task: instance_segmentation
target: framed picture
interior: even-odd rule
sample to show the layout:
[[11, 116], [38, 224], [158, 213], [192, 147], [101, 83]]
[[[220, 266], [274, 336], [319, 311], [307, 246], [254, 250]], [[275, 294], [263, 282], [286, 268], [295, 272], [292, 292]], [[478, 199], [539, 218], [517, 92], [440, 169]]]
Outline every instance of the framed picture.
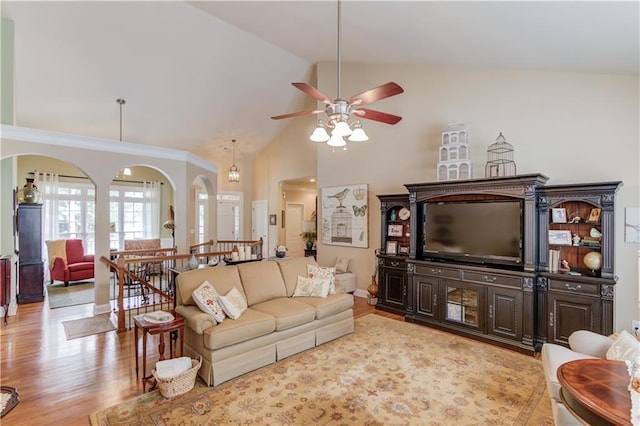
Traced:
[[398, 247], [397, 241], [388, 241], [386, 244], [386, 251], [385, 249], [386, 254], [397, 254], [397, 245]]
[[555, 223], [566, 223], [567, 221], [566, 209], [564, 208], [552, 208], [552, 222]]
[[572, 238], [571, 231], [567, 230], [549, 230], [548, 235], [549, 245], [565, 245], [572, 246]]
[[601, 210], [600, 208], [592, 208], [590, 212], [589, 216], [586, 222], [595, 224], [600, 222]]
[[354, 248], [368, 248], [368, 219], [369, 215], [368, 202], [368, 184], [356, 184], [321, 188], [320, 207], [321, 220], [318, 224], [319, 230], [319, 239], [323, 244], [347, 246]]
[[409, 247], [407, 246], [402, 246], [402, 245], [398, 247], [398, 254], [408, 255], [409, 251]]
[[401, 237], [402, 237], [403, 233], [403, 225], [401, 224], [390, 224], [392, 225], [388, 225], [388, 236]]
[[269, 219], [270, 225], [277, 225], [277, 215], [275, 214], [270, 214]]

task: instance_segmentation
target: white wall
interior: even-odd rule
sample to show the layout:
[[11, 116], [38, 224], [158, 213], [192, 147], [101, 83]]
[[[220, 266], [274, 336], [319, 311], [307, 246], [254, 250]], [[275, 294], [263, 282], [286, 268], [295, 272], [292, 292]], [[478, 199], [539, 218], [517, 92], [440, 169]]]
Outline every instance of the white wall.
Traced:
[[[639, 91], [638, 76], [586, 74], [551, 72], [418, 66], [389, 66], [342, 64], [342, 98], [346, 97], [393, 80], [404, 88], [406, 93], [371, 104], [370, 108], [403, 116], [403, 120], [395, 126], [361, 120], [371, 140], [363, 143], [349, 143], [347, 151], [333, 151], [326, 145], [318, 146], [317, 157], [318, 188], [348, 184], [369, 183], [369, 249], [358, 249], [318, 244], [318, 262], [329, 265], [338, 255], [352, 258], [351, 267], [358, 276], [358, 289], [366, 289], [375, 268], [374, 249], [380, 246], [380, 206], [376, 194], [407, 193], [403, 184], [435, 181], [437, 157], [442, 132], [450, 121], [464, 123], [469, 133], [474, 178], [484, 177], [486, 150], [501, 132], [514, 147], [518, 174], [541, 173], [549, 177], [549, 184], [622, 180], [624, 184], [616, 197], [615, 269], [619, 278], [615, 296], [615, 329], [630, 328], [631, 319], [640, 318], [638, 309], [639, 291], [637, 256], [639, 245], [624, 242], [624, 207], [639, 207]], [[307, 140], [316, 117], [291, 119], [291, 126], [279, 139], [282, 151], [302, 152], [315, 144]], [[318, 89], [330, 97], [336, 97], [335, 63], [319, 63], [318, 68]], [[255, 179], [266, 178], [263, 171], [277, 169], [280, 175], [288, 175], [289, 161], [272, 158], [261, 158]], [[270, 186], [278, 183], [269, 175]], [[302, 176], [312, 172], [296, 171]]]

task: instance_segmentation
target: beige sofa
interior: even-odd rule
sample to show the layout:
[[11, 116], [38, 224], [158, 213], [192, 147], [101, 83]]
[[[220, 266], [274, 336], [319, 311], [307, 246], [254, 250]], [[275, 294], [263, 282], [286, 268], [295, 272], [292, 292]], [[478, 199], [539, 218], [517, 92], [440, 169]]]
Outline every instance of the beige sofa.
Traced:
[[[307, 263], [316, 264], [312, 257], [246, 263], [235, 266], [221, 266], [194, 270], [179, 274], [176, 281], [176, 311], [186, 319], [185, 336], [185, 351], [188, 356], [202, 355], [202, 365], [199, 374], [208, 385], [214, 386], [248, 372], [350, 333], [354, 332], [353, 295], [345, 293], [331, 294], [327, 298], [311, 297], [292, 297], [297, 283], [297, 276], [307, 276]], [[249, 308], [236, 320], [226, 318], [219, 325], [212, 316], [201, 311], [196, 305], [191, 295], [205, 280], [212, 284], [220, 295], [227, 294], [234, 286], [245, 295]]]

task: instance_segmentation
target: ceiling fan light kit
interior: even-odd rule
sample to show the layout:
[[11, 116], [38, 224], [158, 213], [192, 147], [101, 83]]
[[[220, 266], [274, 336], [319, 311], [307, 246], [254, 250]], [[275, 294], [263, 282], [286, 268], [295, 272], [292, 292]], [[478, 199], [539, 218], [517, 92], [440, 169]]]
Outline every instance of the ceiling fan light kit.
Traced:
[[312, 142], [326, 142], [329, 146], [346, 148], [344, 137], [348, 137], [348, 141], [355, 142], [370, 140], [358, 119], [350, 124], [349, 121], [353, 115], [357, 117], [393, 125], [400, 121], [402, 117], [366, 108], [358, 108], [362, 105], [400, 94], [405, 91], [396, 82], [390, 82], [353, 96], [348, 101], [341, 98], [340, 92], [341, 86], [341, 48], [341, 2], [338, 0], [337, 5], [338, 14], [337, 83], [337, 98], [333, 101], [313, 87], [305, 83], [297, 82], [292, 84], [293, 86], [326, 105], [324, 110], [319, 109], [280, 115], [271, 117], [275, 120], [314, 114], [325, 113], [328, 121], [318, 120], [317, 126], [309, 137]]

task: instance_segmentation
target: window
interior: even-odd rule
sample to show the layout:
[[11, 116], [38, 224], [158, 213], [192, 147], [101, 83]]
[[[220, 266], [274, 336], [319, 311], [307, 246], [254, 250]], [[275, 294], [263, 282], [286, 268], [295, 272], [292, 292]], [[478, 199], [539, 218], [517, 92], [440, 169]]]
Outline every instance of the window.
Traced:
[[118, 186], [112, 186], [110, 190], [110, 249], [120, 250], [124, 245], [124, 240], [133, 239], [154, 238], [158, 238], [159, 232], [159, 217], [148, 213], [151, 211], [157, 211], [159, 208], [159, 201], [154, 198], [145, 197], [145, 188], [140, 187]]
[[57, 203], [54, 197], [50, 198], [44, 198], [44, 231], [45, 239], [67, 239], [78, 238], [83, 239], [86, 253], [95, 253], [95, 191], [93, 185], [81, 183], [67, 183], [59, 183], [57, 194]]
[[197, 243], [202, 243], [206, 241], [209, 234], [208, 229], [208, 194], [200, 190], [196, 190], [196, 210], [197, 214], [196, 218], [197, 230]]

